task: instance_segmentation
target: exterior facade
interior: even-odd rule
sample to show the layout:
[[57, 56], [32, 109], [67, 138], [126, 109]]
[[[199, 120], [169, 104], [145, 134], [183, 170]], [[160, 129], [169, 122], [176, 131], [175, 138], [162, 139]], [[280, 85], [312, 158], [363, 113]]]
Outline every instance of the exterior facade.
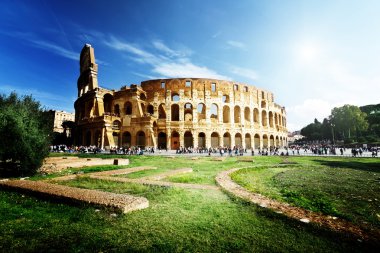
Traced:
[[74, 122], [75, 118], [75, 114], [74, 113], [70, 113], [63, 111], [50, 110], [49, 113], [50, 115], [53, 119], [53, 132], [63, 133], [64, 132], [64, 128], [62, 125], [62, 123], [66, 121], [70, 121]]
[[94, 145], [103, 148], [140, 146], [138, 147], [152, 147], [164, 149], [177, 149], [181, 147], [207, 148], [212, 147], [232, 147], [237, 146], [252, 149], [287, 146], [286, 112], [284, 107], [274, 103], [274, 97], [272, 93], [250, 85], [229, 81], [198, 78], [184, 78], [164, 79], [143, 81], [140, 85], [133, 84], [128, 87], [124, 86], [119, 90], [110, 90], [99, 87], [97, 79], [98, 67], [95, 61], [94, 49], [87, 43], [82, 50], [80, 58], [80, 75], [78, 79], [78, 98], [75, 102], [75, 121], [77, 125], [77, 145]]

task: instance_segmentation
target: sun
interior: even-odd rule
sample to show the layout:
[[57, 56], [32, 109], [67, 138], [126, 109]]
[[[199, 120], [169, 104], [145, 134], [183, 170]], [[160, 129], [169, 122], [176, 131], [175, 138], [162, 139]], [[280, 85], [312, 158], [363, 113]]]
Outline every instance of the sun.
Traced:
[[298, 49], [300, 59], [304, 62], [314, 62], [318, 59], [320, 52], [319, 48], [317, 46], [310, 44], [305, 44], [307, 45], [303, 45]]

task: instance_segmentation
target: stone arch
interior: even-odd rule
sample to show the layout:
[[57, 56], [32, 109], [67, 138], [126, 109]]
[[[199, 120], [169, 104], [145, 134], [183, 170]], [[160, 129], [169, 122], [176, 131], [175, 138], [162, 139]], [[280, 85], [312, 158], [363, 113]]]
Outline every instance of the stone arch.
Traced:
[[165, 108], [164, 106], [166, 105], [162, 103], [162, 104], [159, 105], [158, 112], [158, 118], [161, 119], [166, 119], [166, 115]]
[[171, 149], [177, 150], [178, 148], [179, 150], [180, 144], [180, 136], [178, 132], [177, 131], [173, 131], [171, 135]]
[[201, 103], [199, 103], [197, 107], [198, 116], [198, 120], [205, 119], [206, 119], [206, 108], [205, 104]]
[[242, 147], [242, 135], [240, 133], [236, 133], [235, 136], [235, 146], [238, 147]]
[[155, 114], [154, 113], [154, 106], [150, 104], [147, 106], [147, 113], [151, 115]]
[[253, 120], [255, 123], [259, 123], [259, 112], [258, 108], [254, 108], [253, 113]]
[[112, 110], [112, 106], [113, 96], [111, 94], [107, 93], [108, 94], [105, 94], [103, 98], [104, 112], [106, 114], [111, 114]]
[[130, 132], [127, 131], [123, 133], [122, 138], [122, 146], [125, 147], [131, 147], [132, 137]]
[[119, 132], [113, 132], [112, 137], [113, 135], [114, 145], [117, 147], [121, 146], [120, 145], [120, 139]]
[[85, 146], [90, 146], [91, 144], [91, 131], [87, 131], [85, 137]]
[[125, 110], [125, 114], [128, 115], [132, 115], [132, 103], [128, 101], [126, 102], [125, 102], [124, 106]]
[[234, 123], [241, 123], [240, 114], [240, 108], [239, 106], [235, 106], [234, 109]]
[[213, 132], [211, 135], [211, 147], [215, 148], [219, 147], [219, 134], [217, 132]]
[[177, 104], [172, 104], [171, 107], [171, 121], [179, 121], [179, 105]]
[[244, 118], [247, 123], [251, 122], [250, 121], [250, 111], [249, 107], [245, 107], [244, 112]]
[[210, 112], [210, 118], [213, 119], [217, 120], [218, 118], [218, 105], [214, 103], [211, 105]]
[[146, 100], [146, 95], [144, 93], [140, 93], [140, 100], [146, 101], [144, 100]]
[[96, 147], [101, 147], [101, 131], [99, 130], [97, 130], [94, 135], [94, 143], [95, 141], [94, 145], [98, 146]]
[[251, 135], [248, 133], [246, 133], [245, 136], [245, 146], [247, 149], [251, 149]]
[[261, 103], [261, 108], [266, 108], [266, 103], [267, 102], [263, 101]]
[[268, 138], [268, 137], [265, 133], [263, 136], [263, 148], [268, 148], [269, 147]]
[[184, 134], [184, 146], [185, 148], [192, 147], [193, 147], [193, 136], [191, 132], [192, 131], [186, 131]]
[[274, 137], [273, 135], [270, 135], [270, 146], [273, 147], [275, 146]]
[[136, 146], [140, 147], [141, 148], [145, 148], [146, 143], [146, 139], [145, 132], [143, 131], [138, 131], [136, 135]]
[[280, 146], [280, 143], [279, 138], [280, 137], [276, 136], [275, 141], [275, 146], [278, 147]]
[[229, 123], [230, 121], [230, 110], [229, 106], [225, 105], [223, 108], [223, 123]]
[[231, 147], [231, 136], [229, 132], [225, 132], [227, 133], [224, 133], [223, 138], [223, 142], [225, 147]]
[[159, 149], [166, 149], [167, 147], [167, 136], [165, 132], [160, 132], [158, 135], [158, 141], [157, 141], [158, 143], [157, 144]]
[[273, 122], [273, 112], [271, 111], [269, 111], [269, 126], [273, 128], [274, 127]]
[[205, 133], [201, 132], [198, 135], [198, 147], [200, 148], [204, 148], [206, 145], [206, 137]]
[[114, 113], [116, 116], [120, 116], [120, 106], [117, 104], [115, 104], [114, 107]]
[[254, 137], [254, 144], [255, 148], [260, 148], [260, 143], [261, 145], [260, 141], [260, 137], [259, 134], [255, 134]]
[[180, 99], [180, 97], [178, 93], [172, 93], [172, 96], [171, 97], [173, 102], [178, 102]]
[[184, 106], [184, 120], [187, 121], [192, 121], [193, 119], [193, 107], [191, 103], [186, 103]]
[[229, 95], [225, 94], [224, 94], [222, 98], [222, 102], [225, 103], [229, 103], [230, 101]]
[[262, 126], [267, 126], [267, 114], [265, 110], [263, 110], [262, 113], [262, 118], [261, 116], [262, 122]]
[[114, 120], [112, 125], [112, 129], [115, 130], [120, 130], [121, 128], [121, 122], [118, 120]]

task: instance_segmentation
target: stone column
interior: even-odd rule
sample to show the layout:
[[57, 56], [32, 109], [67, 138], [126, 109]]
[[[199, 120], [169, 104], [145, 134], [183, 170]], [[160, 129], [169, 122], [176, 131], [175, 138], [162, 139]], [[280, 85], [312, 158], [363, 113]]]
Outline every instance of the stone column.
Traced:
[[207, 148], [211, 147], [211, 133], [210, 131], [206, 131], [205, 134], [205, 147]]
[[219, 137], [219, 146], [224, 147], [224, 145], [223, 132]]
[[184, 147], [184, 132], [182, 131], [178, 131], [179, 135], [180, 143], [180, 147]]
[[193, 148], [198, 147], [198, 132], [194, 131], [193, 134], [193, 147], [195, 147]]

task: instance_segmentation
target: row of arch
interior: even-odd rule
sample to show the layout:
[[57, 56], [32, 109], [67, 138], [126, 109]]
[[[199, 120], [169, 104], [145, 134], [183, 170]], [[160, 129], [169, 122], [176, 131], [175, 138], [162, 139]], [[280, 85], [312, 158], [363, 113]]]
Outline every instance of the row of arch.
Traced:
[[[266, 148], [276, 146], [278, 147], [287, 145], [287, 140], [285, 137], [266, 134], [261, 135], [256, 133], [252, 136], [249, 132], [244, 135], [240, 133], [236, 133], [232, 135], [228, 132], [221, 134], [217, 132], [212, 132], [210, 135], [203, 132], [199, 132], [194, 135], [192, 131], [185, 131], [182, 136], [179, 132], [174, 130], [170, 133], [170, 137], [166, 132], [161, 131], [156, 135], [156, 144], [157, 148], [166, 149], [164, 148], [173, 149], [177, 149], [182, 146], [187, 148], [190, 147], [196, 147], [200, 148], [211, 147], [216, 148], [221, 146], [228, 147], [237, 146], [249, 149], [254, 148]], [[150, 144], [147, 138], [149, 138], [143, 130], [137, 132], [134, 136], [128, 131], [122, 132], [113, 132], [113, 136], [115, 145], [121, 147], [126, 147], [137, 146], [144, 147]], [[101, 132], [99, 131], [95, 131], [93, 141], [90, 130], [86, 134], [85, 145], [92, 145], [101, 146]]]
[[[258, 108], [254, 108], [251, 114], [251, 109], [245, 106], [243, 116], [244, 121], [242, 120], [241, 109], [238, 105], [234, 106], [234, 115], [232, 120], [231, 115], [231, 111], [229, 105], [224, 105], [223, 108], [222, 115], [219, 115], [219, 108], [217, 104], [213, 103], [210, 108], [210, 118], [217, 120], [222, 116], [221, 121], [224, 123], [238, 123], [251, 122], [251, 118], [253, 123], [260, 123], [261, 120], [261, 126], [268, 126], [273, 127], [278, 125], [282, 126], [286, 126], [286, 121], [285, 117], [278, 113], [274, 113], [271, 111], [261, 110], [261, 116]], [[192, 121], [194, 117], [193, 116], [193, 105], [190, 103], [185, 103], [183, 110], [183, 117], [184, 121]], [[171, 121], [180, 121], [180, 106], [177, 104], [171, 104]], [[206, 105], [200, 102], [197, 106], [198, 120], [205, 119], [206, 117]], [[157, 109], [159, 119], [166, 119], [167, 115], [165, 109], [165, 104], [161, 103]], [[153, 115], [155, 111], [153, 105], [149, 104], [145, 111], [145, 105], [141, 104], [143, 112]], [[132, 115], [132, 103], [128, 101], [125, 105], [124, 109], [125, 115]], [[120, 108], [118, 104], [116, 104], [113, 111], [116, 115], [120, 115]], [[105, 109], [105, 113], [109, 111]]]

